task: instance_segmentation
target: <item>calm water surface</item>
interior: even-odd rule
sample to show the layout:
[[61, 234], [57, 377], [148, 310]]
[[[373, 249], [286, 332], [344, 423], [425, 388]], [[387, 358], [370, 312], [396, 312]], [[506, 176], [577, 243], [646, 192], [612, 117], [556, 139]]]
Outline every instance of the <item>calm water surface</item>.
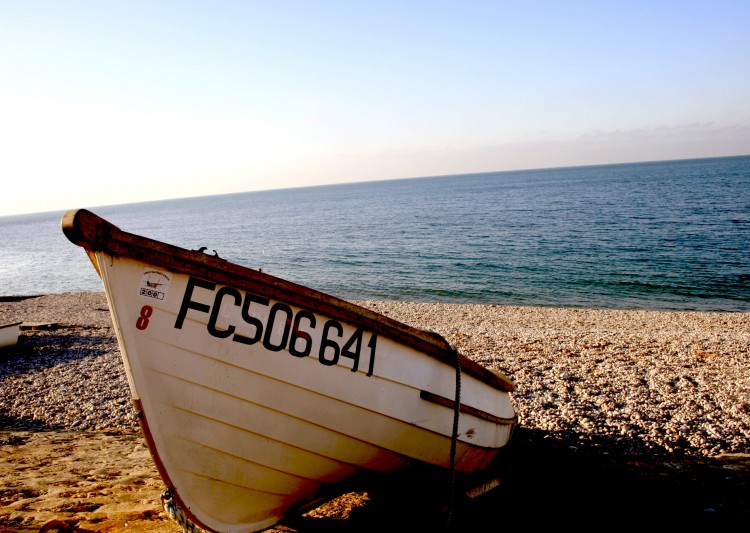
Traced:
[[[258, 192], [103, 207], [84, 206], [127, 231], [193, 249], [204, 245], [226, 259], [345, 298], [611, 308], [750, 311], [750, 156], [694, 160], [504, 172], [362, 183]], [[0, 246], [4, 255], [0, 272], [0, 295], [24, 295], [73, 291], [102, 291], [102, 286], [83, 250], [69, 242], [60, 231], [61, 212], [0, 218]]]

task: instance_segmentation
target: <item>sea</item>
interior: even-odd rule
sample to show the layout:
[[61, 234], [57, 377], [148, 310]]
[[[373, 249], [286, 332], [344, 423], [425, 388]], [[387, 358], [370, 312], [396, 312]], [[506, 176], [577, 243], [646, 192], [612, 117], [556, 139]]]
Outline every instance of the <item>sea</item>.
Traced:
[[[750, 312], [750, 156], [495, 172], [366, 182], [261, 191], [106, 206], [69, 206], [89, 209], [126, 231], [191, 249], [203, 247], [225, 259], [349, 300], [383, 300], [588, 308]], [[23, 296], [76, 291], [103, 291], [103, 287], [84, 251], [67, 240], [60, 228], [62, 211], [0, 217], [0, 296]]]

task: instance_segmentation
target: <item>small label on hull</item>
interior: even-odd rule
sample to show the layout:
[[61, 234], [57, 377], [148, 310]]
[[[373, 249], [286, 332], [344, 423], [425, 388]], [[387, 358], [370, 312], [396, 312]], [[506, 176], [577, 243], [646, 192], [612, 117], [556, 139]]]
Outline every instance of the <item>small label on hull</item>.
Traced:
[[138, 294], [141, 296], [157, 300], [165, 300], [171, 281], [170, 275], [162, 271], [150, 269], [146, 269], [142, 276]]

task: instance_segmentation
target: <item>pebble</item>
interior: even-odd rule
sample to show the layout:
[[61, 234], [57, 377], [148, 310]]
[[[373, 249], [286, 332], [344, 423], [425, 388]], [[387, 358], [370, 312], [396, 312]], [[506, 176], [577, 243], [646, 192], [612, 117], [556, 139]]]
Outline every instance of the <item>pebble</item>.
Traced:
[[[618, 453], [630, 456], [678, 454], [710, 457], [727, 453], [750, 453], [750, 313], [725, 313], [603, 310], [371, 301], [357, 303], [413, 326], [441, 334], [462, 353], [484, 365], [505, 372], [517, 385], [512, 397], [522, 428], [541, 431], [571, 447], [599, 447], [603, 453]], [[138, 428], [120, 355], [103, 293], [67, 293], [12, 301], [0, 301], [0, 323], [21, 320], [32, 322], [50, 321], [61, 325], [53, 330], [23, 331], [18, 346], [0, 352], [0, 428], [97, 430]]]
[[122, 429], [137, 430], [138, 426], [131, 402], [128, 385], [114, 332], [111, 327], [90, 327], [68, 326], [49, 331], [24, 331], [15, 347], [0, 354], [0, 427], [22, 429], [91, 430]]

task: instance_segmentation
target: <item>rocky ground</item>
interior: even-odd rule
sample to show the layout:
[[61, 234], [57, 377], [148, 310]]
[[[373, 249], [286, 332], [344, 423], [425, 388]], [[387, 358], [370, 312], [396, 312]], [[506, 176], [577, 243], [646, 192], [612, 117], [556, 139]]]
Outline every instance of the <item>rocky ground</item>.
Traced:
[[[569, 523], [585, 529], [661, 520], [667, 525], [705, 523], [750, 525], [750, 314], [593, 310], [383, 302], [358, 303], [414, 326], [437, 331], [469, 358], [507, 373], [517, 385], [512, 397], [519, 415], [519, 427], [503, 457], [501, 487], [463, 508], [453, 526], [467, 531], [512, 524], [537, 525]], [[72, 293], [34, 298], [0, 300], [0, 323], [24, 320], [25, 329], [17, 346], [0, 352], [0, 487], [0, 531], [33, 531], [55, 516], [90, 531], [142, 528], [171, 530], [158, 501], [159, 481], [139, 435], [105, 299], [102, 293]], [[352, 531], [413, 530], [435, 515], [419, 494], [431, 499], [431, 491], [410, 488], [407, 507], [402, 488], [371, 486], [349, 494], [307, 515], [290, 519], [277, 529], [285, 531]], [[113, 464], [96, 464], [110, 456]]]

